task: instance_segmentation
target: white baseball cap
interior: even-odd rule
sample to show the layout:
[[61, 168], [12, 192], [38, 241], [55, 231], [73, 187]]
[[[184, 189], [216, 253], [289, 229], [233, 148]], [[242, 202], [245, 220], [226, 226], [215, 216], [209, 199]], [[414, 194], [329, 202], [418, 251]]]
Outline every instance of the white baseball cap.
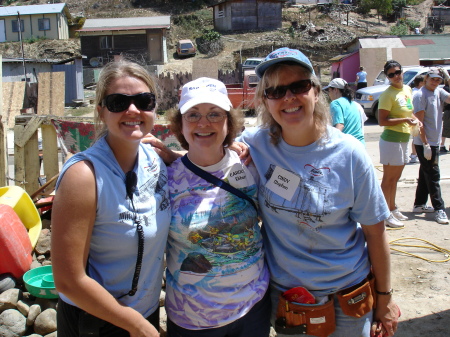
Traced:
[[348, 84], [344, 79], [340, 78], [336, 78], [332, 80], [331, 80], [329, 84], [329, 85], [324, 87], [323, 90], [326, 90], [331, 87], [340, 89], [344, 89], [347, 84]]
[[209, 103], [217, 106], [226, 111], [229, 111], [233, 107], [231, 102], [228, 97], [228, 93], [225, 85], [220, 81], [210, 78], [202, 77], [185, 84], [182, 89], [179, 105], [179, 109], [182, 115], [185, 113], [191, 108], [196, 105], [203, 103]]

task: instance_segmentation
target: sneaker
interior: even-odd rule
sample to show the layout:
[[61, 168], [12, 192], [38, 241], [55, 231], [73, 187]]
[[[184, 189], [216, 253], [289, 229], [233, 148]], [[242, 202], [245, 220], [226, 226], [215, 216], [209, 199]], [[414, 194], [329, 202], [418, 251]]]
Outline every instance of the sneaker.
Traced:
[[404, 227], [404, 223], [403, 225], [397, 218], [396, 220], [395, 216], [391, 213], [388, 219], [385, 220], [385, 225], [392, 228], [400, 228]]
[[418, 158], [417, 155], [415, 155], [411, 154], [410, 157], [409, 163], [416, 163], [418, 162]]
[[440, 153], [447, 153], [450, 151], [446, 149], [445, 146], [441, 146], [440, 149]]
[[412, 212], [415, 213], [430, 213], [434, 212], [434, 208], [427, 205], [414, 205]]
[[435, 220], [440, 224], [449, 224], [449, 221], [447, 216], [444, 210], [437, 210], [435, 213]]
[[408, 217], [402, 214], [398, 209], [397, 207], [396, 209], [392, 211], [393, 216], [398, 220], [403, 221], [408, 220]]

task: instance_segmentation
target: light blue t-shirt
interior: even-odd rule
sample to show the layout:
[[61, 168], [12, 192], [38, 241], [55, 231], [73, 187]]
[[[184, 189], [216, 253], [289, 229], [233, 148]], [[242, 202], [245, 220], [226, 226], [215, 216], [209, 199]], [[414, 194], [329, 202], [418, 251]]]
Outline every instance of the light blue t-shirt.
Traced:
[[354, 101], [350, 102], [346, 97], [341, 97], [334, 100], [330, 103], [330, 110], [334, 126], [339, 123], [344, 125], [343, 133], [349, 134], [353, 136], [364, 144], [365, 144], [364, 135], [362, 129], [361, 115], [357, 105]]
[[[85, 160], [91, 162], [94, 168], [97, 188], [97, 212], [90, 244], [88, 264], [88, 274], [116, 298], [130, 291], [136, 266], [138, 247], [138, 235], [134, 219], [135, 213], [127, 196], [125, 184], [125, 174], [118, 163], [105, 138], [101, 138], [90, 148], [71, 157], [65, 164], [58, 179], [57, 186], [69, 167], [78, 162]], [[150, 145], [140, 144], [137, 162], [133, 170], [137, 175], [137, 183], [133, 198], [137, 218], [143, 226], [144, 236], [144, 250], [137, 291], [134, 296], [125, 296], [119, 299], [121, 303], [134, 309], [146, 317], [153, 313], [159, 306], [159, 298], [161, 293], [164, 253], [168, 234], [171, 214], [168, 189], [166, 166]], [[60, 297], [67, 303], [76, 305], [61, 292]]]
[[[413, 97], [414, 113], [415, 114], [420, 111], [424, 110], [424, 116], [423, 123], [427, 140], [431, 146], [440, 146], [442, 130], [442, 118], [445, 101], [450, 94], [442, 88], [437, 88], [433, 91], [429, 90], [424, 86], [416, 92]], [[423, 145], [419, 134], [419, 136], [414, 137], [413, 142], [416, 145]]]
[[358, 78], [359, 76], [358, 83], [363, 82], [367, 82], [366, 77], [367, 77], [367, 73], [365, 71], [361, 71], [357, 73]]
[[[179, 159], [168, 167], [172, 215], [167, 250], [166, 295], [166, 310], [169, 318], [176, 324], [186, 329], [197, 330], [224, 326], [244, 316], [256, 303], [262, 299], [268, 288], [269, 276], [262, 248], [263, 241], [258, 222], [257, 212], [248, 201], [211, 184], [191, 171]], [[201, 168], [245, 193], [256, 201], [257, 189], [257, 182], [247, 167], [243, 165], [234, 151], [226, 150], [226, 155], [218, 164]]]
[[365, 238], [359, 223], [366, 225], [374, 225], [386, 219], [390, 214], [370, 159], [361, 143], [355, 142], [353, 137], [342, 133], [330, 126], [328, 130], [329, 138], [303, 147], [290, 146], [282, 140], [277, 146], [270, 142], [268, 129], [246, 129], [240, 139], [249, 145], [253, 161], [259, 174], [260, 180], [258, 199], [263, 220], [263, 233], [266, 257], [271, 275], [271, 283], [281, 290], [302, 286], [310, 290], [316, 296], [322, 296], [359, 283], [369, 274], [370, 266]]

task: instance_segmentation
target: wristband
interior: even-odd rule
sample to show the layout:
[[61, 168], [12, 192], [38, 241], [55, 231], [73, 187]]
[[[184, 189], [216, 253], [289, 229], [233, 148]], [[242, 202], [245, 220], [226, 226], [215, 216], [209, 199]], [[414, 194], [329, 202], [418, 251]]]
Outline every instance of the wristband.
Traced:
[[377, 290], [374, 291], [379, 295], [392, 295], [394, 290], [392, 288], [388, 291], [386, 292], [382, 292]]

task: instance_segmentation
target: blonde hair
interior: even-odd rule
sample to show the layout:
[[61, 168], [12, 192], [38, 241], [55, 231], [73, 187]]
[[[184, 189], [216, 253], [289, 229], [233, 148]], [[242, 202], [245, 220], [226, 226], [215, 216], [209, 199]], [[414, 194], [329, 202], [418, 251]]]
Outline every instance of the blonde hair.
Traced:
[[157, 84], [155, 80], [144, 67], [134, 62], [122, 58], [121, 60], [108, 63], [102, 69], [100, 73], [96, 88], [95, 107], [96, 105], [95, 114], [95, 119], [96, 139], [98, 139], [108, 132], [107, 127], [103, 122], [102, 113], [99, 113], [97, 107], [102, 106], [102, 102], [105, 97], [112, 82], [120, 78], [127, 77], [132, 77], [140, 80], [146, 84], [155, 96], [157, 102], [158, 96]]
[[275, 121], [270, 112], [266, 103], [267, 98], [265, 98], [264, 92], [267, 88], [276, 86], [280, 83], [279, 70], [286, 68], [289, 68], [293, 74], [294, 73], [306, 76], [311, 80], [312, 86], [319, 100], [315, 104], [313, 115], [316, 128], [321, 138], [324, 139], [328, 138], [327, 126], [331, 124], [331, 119], [326, 99], [321, 89], [321, 85], [319, 79], [313, 74], [305, 68], [293, 62], [289, 62], [287, 63], [278, 63], [268, 68], [261, 79], [256, 88], [254, 103], [258, 114], [262, 123], [261, 127], [269, 129], [269, 133], [271, 138], [271, 142], [276, 145], [280, 142], [281, 137], [282, 127]]

